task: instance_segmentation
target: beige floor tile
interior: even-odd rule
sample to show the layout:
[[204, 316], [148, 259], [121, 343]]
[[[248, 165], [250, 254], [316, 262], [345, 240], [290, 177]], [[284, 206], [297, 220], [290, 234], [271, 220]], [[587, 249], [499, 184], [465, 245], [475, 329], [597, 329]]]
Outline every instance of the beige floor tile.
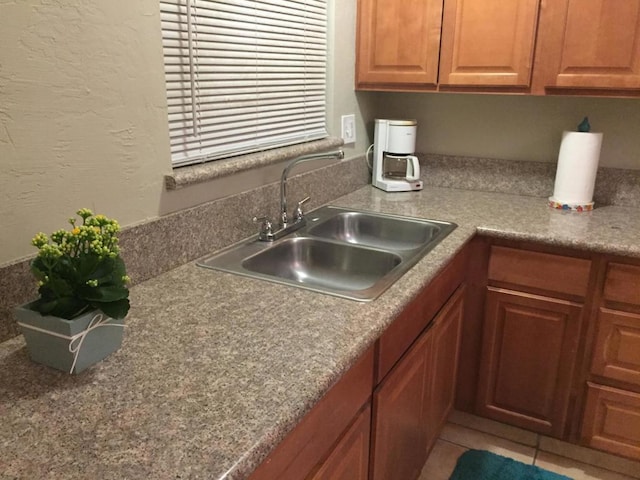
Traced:
[[575, 480], [632, 480], [634, 478], [624, 475], [570, 459], [545, 452], [539, 452], [534, 465], [547, 470], [567, 476]]
[[522, 444], [534, 447], [537, 446], [538, 434], [516, 427], [508, 425], [460, 411], [454, 411], [449, 418], [449, 422], [487, 433]]
[[470, 449], [486, 450], [528, 464], [532, 464], [535, 453], [535, 448], [530, 446], [524, 445], [486, 433], [464, 427], [451, 423], [447, 423], [444, 428], [439, 438]]
[[450, 476], [455, 468], [458, 459], [467, 449], [463, 447], [438, 439], [430, 454], [418, 480], [448, 480]]
[[539, 449], [544, 451], [616, 472], [632, 477], [636, 479], [640, 479], [640, 462], [627, 459], [588, 448], [572, 444], [548, 437], [542, 436], [540, 438]]

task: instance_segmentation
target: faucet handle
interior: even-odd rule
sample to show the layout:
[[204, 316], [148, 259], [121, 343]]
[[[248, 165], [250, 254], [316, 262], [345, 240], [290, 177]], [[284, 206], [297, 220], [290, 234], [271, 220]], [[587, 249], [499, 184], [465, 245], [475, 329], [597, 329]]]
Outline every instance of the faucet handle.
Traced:
[[271, 220], [267, 216], [256, 217], [254, 216], [252, 220], [255, 223], [260, 223], [259, 237], [262, 239], [273, 234], [273, 226]]
[[310, 201], [310, 196], [308, 196], [298, 202], [296, 208], [294, 212], [294, 221], [301, 221], [304, 215], [302, 209], [302, 205], [308, 201], [309, 199]]

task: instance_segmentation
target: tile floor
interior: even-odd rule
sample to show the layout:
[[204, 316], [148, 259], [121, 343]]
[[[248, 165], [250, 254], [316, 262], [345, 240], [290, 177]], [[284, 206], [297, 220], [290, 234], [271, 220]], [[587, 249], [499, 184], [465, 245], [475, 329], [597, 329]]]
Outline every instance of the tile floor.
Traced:
[[458, 457], [468, 449], [483, 449], [555, 472], [576, 480], [640, 480], [640, 463], [571, 444], [486, 419], [454, 411], [434, 447], [423, 469], [419, 480], [448, 480], [455, 467]]

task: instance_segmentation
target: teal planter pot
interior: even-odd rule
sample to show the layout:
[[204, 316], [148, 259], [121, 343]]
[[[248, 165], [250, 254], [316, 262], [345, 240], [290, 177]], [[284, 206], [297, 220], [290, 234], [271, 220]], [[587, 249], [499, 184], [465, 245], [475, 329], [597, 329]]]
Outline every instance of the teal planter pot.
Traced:
[[64, 319], [52, 316], [44, 316], [30, 308], [32, 302], [16, 308], [15, 313], [21, 330], [25, 338], [30, 358], [34, 361], [72, 374], [76, 374], [97, 363], [119, 349], [122, 343], [124, 324], [124, 320], [109, 318], [98, 310], [91, 311], [72, 320]]

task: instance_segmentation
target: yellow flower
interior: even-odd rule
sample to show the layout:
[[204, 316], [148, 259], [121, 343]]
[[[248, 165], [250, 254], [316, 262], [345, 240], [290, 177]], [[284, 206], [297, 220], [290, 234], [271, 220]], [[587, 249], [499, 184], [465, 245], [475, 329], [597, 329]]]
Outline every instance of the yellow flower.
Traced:
[[80, 229], [79, 227], [75, 227], [72, 231], [71, 233], [74, 235], [79, 235], [81, 230]]

